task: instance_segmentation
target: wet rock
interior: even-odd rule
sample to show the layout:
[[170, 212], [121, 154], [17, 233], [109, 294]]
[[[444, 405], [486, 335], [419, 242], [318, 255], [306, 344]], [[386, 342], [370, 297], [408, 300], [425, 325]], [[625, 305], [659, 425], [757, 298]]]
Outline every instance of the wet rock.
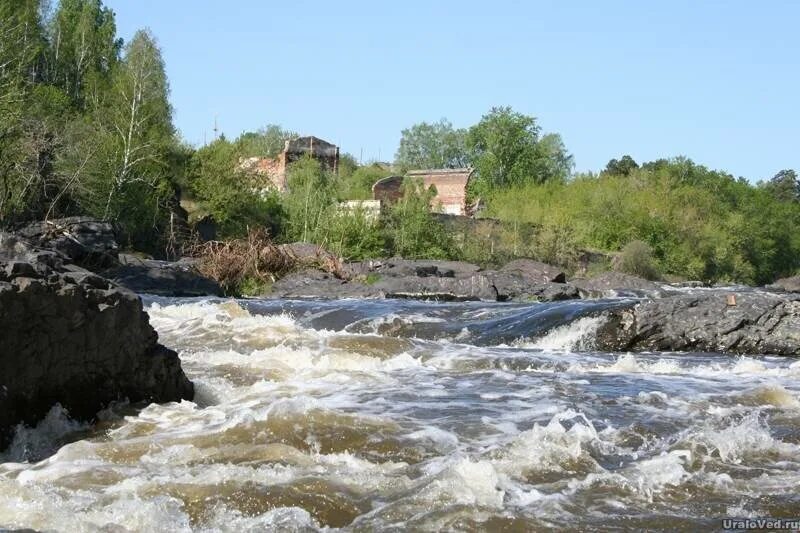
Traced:
[[45, 256], [59, 259], [58, 269], [44, 263], [18, 262], [20, 254], [31, 258], [41, 252], [28, 241], [0, 233], [0, 270], [4, 279], [0, 283], [0, 447], [7, 445], [17, 423], [35, 424], [58, 402], [76, 419], [90, 419], [111, 401], [118, 400], [167, 402], [193, 398], [193, 386], [182, 371], [177, 353], [160, 345], [137, 295], [92, 273], [63, 261], [61, 253]]
[[189, 259], [173, 262], [145, 259], [131, 255], [120, 254], [120, 266], [103, 271], [102, 275], [116, 283], [135, 292], [165, 296], [174, 296], [178, 297], [189, 296], [222, 295], [223, 291], [217, 282], [201, 274], [198, 270], [194, 261]]
[[580, 291], [582, 296], [586, 298], [621, 297], [660, 297], [672, 294], [660, 284], [634, 276], [618, 272], [606, 272], [589, 279], [576, 279], [570, 281]]
[[599, 349], [617, 351], [701, 351], [746, 354], [800, 355], [800, 296], [789, 296], [757, 292], [739, 292], [732, 295], [721, 291], [717, 293], [675, 296], [643, 302], [610, 312], [607, 320], [597, 332], [596, 344]]

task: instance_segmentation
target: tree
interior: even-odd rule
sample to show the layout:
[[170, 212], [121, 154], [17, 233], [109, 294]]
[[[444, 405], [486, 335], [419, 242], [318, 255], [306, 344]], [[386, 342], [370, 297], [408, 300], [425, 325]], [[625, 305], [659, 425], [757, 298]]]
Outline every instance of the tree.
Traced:
[[790, 201], [795, 202], [800, 202], [800, 181], [795, 171], [791, 169], [784, 169], [777, 173], [770, 181], [763, 185], [777, 200], [786, 202]]
[[286, 208], [288, 217], [286, 232], [289, 240], [299, 240], [303, 242], [313, 242], [321, 244], [325, 242], [328, 228], [327, 223], [336, 204], [336, 194], [332, 175], [323, 169], [318, 161], [307, 155], [290, 166], [287, 180], [289, 192], [285, 197], [284, 204]]
[[237, 145], [221, 138], [199, 149], [191, 156], [188, 173], [188, 187], [192, 196], [199, 202], [201, 212], [208, 212], [218, 226], [220, 237], [241, 237], [247, 234], [248, 228], [267, 227], [272, 236], [278, 235], [283, 223], [283, 212], [274, 193], [260, 193], [254, 180], [237, 166], [241, 156]]
[[123, 44], [122, 39], [116, 37], [116, 25], [114, 13], [111, 9], [104, 7], [101, 0], [61, 0], [52, 20], [50, 32], [51, 45], [48, 60], [49, 69], [48, 78], [52, 83], [59, 87], [79, 105], [84, 106], [88, 100], [96, 105], [118, 61]]
[[395, 163], [400, 167], [406, 169], [454, 168], [464, 167], [470, 164], [465, 142], [467, 131], [460, 129], [454, 129], [451, 123], [445, 119], [441, 119], [438, 123], [421, 122], [403, 130], [398, 150], [395, 157]]
[[619, 160], [615, 159], [611, 159], [607, 164], [604, 172], [608, 174], [627, 176], [636, 169], [640, 167], [630, 155], [624, 155]]
[[242, 157], [276, 157], [284, 148], [285, 142], [298, 136], [296, 132], [284, 129], [280, 126], [275, 124], [269, 124], [257, 132], [248, 132], [244, 133], [236, 140]]
[[[117, 221], [133, 235], [144, 235], [156, 228], [166, 213], [166, 203], [175, 193], [169, 181], [170, 154], [177, 144], [171, 118], [172, 110], [168, 100], [169, 89], [162, 57], [155, 39], [149, 31], [138, 31], [126, 48], [124, 57], [112, 74], [109, 91], [89, 114], [75, 122], [70, 129], [72, 143], [80, 147], [77, 158], [67, 158], [62, 162], [61, 171], [66, 175], [76, 175], [75, 198], [81, 211], [104, 219]], [[86, 161], [81, 154], [91, 155]]]
[[427, 258], [440, 259], [453, 258], [457, 253], [451, 236], [447, 233], [442, 225], [432, 218], [430, 205], [435, 194], [434, 190], [425, 188], [421, 180], [409, 180], [403, 182], [403, 196], [390, 209], [384, 220], [384, 229], [387, 241], [390, 245], [394, 254], [407, 258]]
[[0, 2], [0, 221], [5, 221], [25, 211], [38, 200], [42, 190], [38, 171], [41, 139], [40, 128], [32, 128], [28, 119], [31, 96], [41, 77], [42, 59], [46, 43], [39, 19], [40, 4], [38, 0], [22, 0], [13, 2], [7, 1]]
[[495, 107], [468, 131], [467, 143], [478, 178], [484, 187], [504, 187], [516, 184], [535, 183], [543, 183], [555, 180], [562, 180], [567, 177], [572, 167], [572, 158], [567, 152], [560, 137], [556, 134], [546, 135], [540, 139], [541, 130], [534, 117], [528, 116], [515, 112], [509, 107]]

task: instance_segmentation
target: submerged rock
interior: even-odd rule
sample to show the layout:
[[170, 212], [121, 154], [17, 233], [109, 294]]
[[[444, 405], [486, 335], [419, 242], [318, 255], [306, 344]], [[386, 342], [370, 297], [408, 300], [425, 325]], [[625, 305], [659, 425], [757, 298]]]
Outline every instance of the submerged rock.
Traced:
[[[32, 243], [8, 234], [0, 233], [0, 448], [8, 443], [18, 423], [34, 424], [58, 402], [76, 419], [92, 419], [99, 410], [115, 400], [166, 402], [193, 398], [193, 386], [182, 371], [178, 355], [160, 344], [137, 295], [69, 262], [60, 252], [38, 250]], [[40, 255], [50, 262], [35, 261]]]
[[611, 311], [606, 322], [598, 329], [596, 343], [598, 349], [612, 351], [692, 351], [746, 354], [800, 355], [800, 296], [789, 296], [757, 292], [720, 293], [675, 296], [638, 303], [628, 308]]

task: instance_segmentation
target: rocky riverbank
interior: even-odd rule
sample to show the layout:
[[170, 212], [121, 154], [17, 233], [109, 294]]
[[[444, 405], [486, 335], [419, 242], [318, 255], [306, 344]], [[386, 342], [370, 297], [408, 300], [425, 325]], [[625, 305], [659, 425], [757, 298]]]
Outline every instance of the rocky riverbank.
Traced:
[[[74, 218], [31, 225], [15, 234], [0, 233], [0, 447], [9, 441], [16, 423], [33, 424], [58, 402], [75, 418], [89, 419], [112, 400], [167, 402], [193, 398], [193, 387], [182, 371], [177, 354], [159, 344], [136, 292], [166, 296], [221, 296], [220, 285], [202, 275], [194, 259], [166, 262], [120, 254], [112, 226], [92, 219]], [[797, 356], [800, 352], [800, 280], [789, 277], [761, 290], [743, 287], [709, 288], [697, 283], [662, 284], [611, 271], [589, 279], [568, 279], [566, 273], [557, 267], [522, 258], [492, 270], [459, 261], [408, 260], [395, 258], [342, 264], [336, 274], [316, 268], [303, 267], [277, 280], [263, 297], [289, 299], [398, 298], [448, 301], [547, 302], [583, 299], [622, 298], [604, 311], [594, 344], [602, 351], [643, 351], [716, 352], [736, 354], [774, 354]], [[292, 256], [321, 253], [313, 245], [289, 244]]]
[[60, 243], [45, 249], [21, 236], [0, 232], [0, 414], [0, 449], [7, 444], [17, 423], [34, 424], [58, 402], [76, 419], [92, 419], [99, 410], [116, 400], [164, 402], [193, 398], [193, 386], [182, 371], [178, 354], [160, 344], [137, 295], [75, 264], [73, 258], [102, 268], [114, 260], [116, 250], [96, 247], [64, 236]]

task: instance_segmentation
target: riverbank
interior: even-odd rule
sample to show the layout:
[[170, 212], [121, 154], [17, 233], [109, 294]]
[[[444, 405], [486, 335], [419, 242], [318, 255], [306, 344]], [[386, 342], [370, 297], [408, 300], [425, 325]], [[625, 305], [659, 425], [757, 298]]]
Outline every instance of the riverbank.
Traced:
[[[170, 297], [218, 297], [224, 294], [218, 282], [203, 275], [203, 258], [168, 263], [121, 254], [110, 225], [76, 217], [30, 227], [16, 235], [2, 234], [0, 309], [5, 341], [0, 375], [8, 376], [2, 399], [1, 442], [8, 442], [17, 423], [35, 424], [58, 402], [76, 418], [89, 419], [114, 400], [169, 402], [192, 398], [193, 390], [175, 353], [159, 344], [136, 293]], [[463, 262], [392, 259], [343, 263], [313, 245], [293, 244], [281, 248], [294, 265], [261, 296], [289, 307], [290, 300], [410, 300], [446, 302], [587, 302], [571, 320], [590, 318], [598, 320], [593, 342], [599, 350], [629, 352], [662, 351], [795, 356], [800, 354], [800, 297], [795, 280], [784, 280], [768, 288], [730, 287], [705, 287], [698, 283], [662, 284], [611, 271], [588, 279], [568, 279], [563, 269], [527, 259], [514, 260], [494, 270]], [[567, 322], [525, 322], [529, 330], [516, 329], [506, 342], [543, 337]]]

